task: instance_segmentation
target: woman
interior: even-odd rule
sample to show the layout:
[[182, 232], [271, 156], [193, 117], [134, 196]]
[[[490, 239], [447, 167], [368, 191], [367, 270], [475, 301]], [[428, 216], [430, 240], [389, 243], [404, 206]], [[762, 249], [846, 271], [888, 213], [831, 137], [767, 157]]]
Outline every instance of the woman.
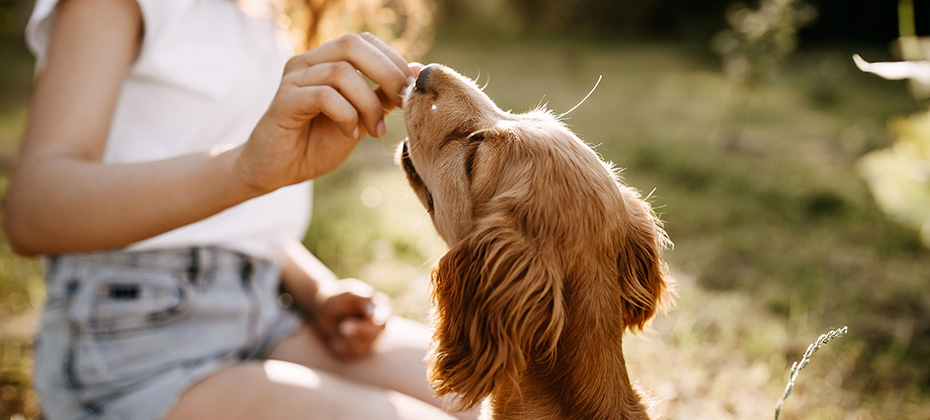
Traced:
[[[35, 384], [46, 419], [343, 418], [448, 418], [426, 384], [423, 358], [429, 336], [421, 325], [398, 319], [387, 320], [385, 298], [357, 280], [339, 280], [299, 243], [308, 222], [310, 180], [337, 168], [364, 135], [384, 136], [384, 112], [401, 104], [401, 92], [419, 70], [373, 35], [348, 35], [291, 58], [287, 38], [276, 26], [271, 6], [247, 9], [230, 0], [38, 0], [27, 30], [27, 42], [37, 57], [38, 74], [20, 154], [6, 199], [5, 226], [12, 246], [23, 255], [46, 256], [47, 299], [35, 347]], [[279, 286], [292, 295], [304, 318], [277, 305]], [[363, 76], [378, 85], [373, 90]]]

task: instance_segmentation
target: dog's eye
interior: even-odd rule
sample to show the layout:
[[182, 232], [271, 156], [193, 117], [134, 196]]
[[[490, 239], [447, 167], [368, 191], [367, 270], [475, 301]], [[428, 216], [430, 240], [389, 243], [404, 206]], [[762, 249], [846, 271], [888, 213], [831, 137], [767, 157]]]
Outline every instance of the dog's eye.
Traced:
[[474, 168], [474, 161], [480, 144], [484, 139], [484, 135], [479, 132], [468, 137], [469, 142], [465, 157], [465, 170], [466, 176], [470, 182], [471, 181]]
[[467, 139], [470, 141], [474, 137], [478, 136], [478, 134], [472, 134], [473, 130], [468, 127], [460, 127], [446, 134], [444, 138], [440, 141], [439, 147], [441, 148], [448, 145], [455, 144], [460, 144], [463, 140]]

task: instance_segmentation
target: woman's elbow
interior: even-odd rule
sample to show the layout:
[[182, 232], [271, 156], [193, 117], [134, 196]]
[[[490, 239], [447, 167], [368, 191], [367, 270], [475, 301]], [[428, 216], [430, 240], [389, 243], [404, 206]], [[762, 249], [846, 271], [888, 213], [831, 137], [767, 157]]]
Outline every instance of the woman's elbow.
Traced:
[[39, 234], [35, 226], [36, 221], [29, 217], [29, 212], [16, 202], [8, 199], [4, 204], [2, 225], [7, 241], [15, 253], [21, 256], [28, 257], [34, 257], [43, 254], [38, 239]]

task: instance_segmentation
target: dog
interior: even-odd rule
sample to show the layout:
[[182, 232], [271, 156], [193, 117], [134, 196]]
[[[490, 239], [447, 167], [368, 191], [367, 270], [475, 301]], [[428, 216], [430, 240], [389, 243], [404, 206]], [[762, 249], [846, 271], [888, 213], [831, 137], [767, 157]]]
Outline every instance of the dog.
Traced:
[[631, 384], [620, 343], [624, 331], [641, 331], [669, 294], [671, 285], [660, 253], [671, 244], [658, 217], [637, 191], [619, 182], [618, 172], [560, 122], [553, 113], [538, 109], [521, 115], [500, 110], [473, 81], [444, 66], [434, 63], [425, 67], [405, 94], [404, 109], [407, 138], [398, 146], [397, 157], [411, 187], [427, 211], [438, 234], [450, 248], [431, 271], [433, 343], [428, 358], [430, 384], [438, 396], [455, 395], [459, 410], [486, 404], [484, 416], [494, 419], [649, 419], [650, 405]]

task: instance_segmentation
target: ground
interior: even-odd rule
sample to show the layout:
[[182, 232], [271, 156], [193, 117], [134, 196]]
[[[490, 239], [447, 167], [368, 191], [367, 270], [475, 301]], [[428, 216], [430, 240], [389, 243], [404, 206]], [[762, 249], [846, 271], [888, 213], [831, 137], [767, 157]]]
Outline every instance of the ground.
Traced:
[[[892, 143], [886, 124], [891, 117], [917, 111], [903, 86], [857, 73], [843, 48], [801, 50], [778, 79], [744, 96], [721, 72], [718, 58], [693, 45], [663, 42], [522, 39], [493, 43], [478, 39], [440, 38], [425, 59], [446, 64], [488, 85], [486, 91], [503, 109], [530, 110], [542, 102], [559, 114], [575, 106], [602, 75], [600, 86], [585, 103], [565, 117], [567, 123], [606, 158], [624, 169], [625, 182], [650, 195], [676, 247], [665, 254], [678, 285], [677, 305], [657, 317], [647, 332], [623, 337], [631, 377], [652, 394], [668, 419], [770, 419], [787, 380], [790, 366], [820, 334], [848, 324], [850, 334], [831, 343], [814, 356], [785, 405], [781, 419], [930, 419], [930, 404], [922, 391], [930, 381], [924, 355], [930, 354], [930, 302], [924, 297], [930, 256], [915, 233], [888, 220], [875, 205], [854, 166], [863, 153]], [[445, 250], [392, 158], [395, 146], [403, 137], [403, 113], [389, 115], [387, 140], [366, 139], [342, 169], [317, 181], [313, 222], [305, 242], [340, 274], [369, 281], [392, 296], [396, 313], [423, 321], [427, 313], [428, 269]], [[36, 418], [35, 400], [28, 387], [29, 343], [42, 297], [39, 263], [14, 256], [4, 243], [0, 255], [0, 418]], [[0, 190], [4, 191], [22, 127], [31, 65], [19, 50], [4, 55], [13, 58], [3, 86], [12, 86], [0, 107]], [[746, 101], [737, 115], [731, 109], [736, 97]]]

